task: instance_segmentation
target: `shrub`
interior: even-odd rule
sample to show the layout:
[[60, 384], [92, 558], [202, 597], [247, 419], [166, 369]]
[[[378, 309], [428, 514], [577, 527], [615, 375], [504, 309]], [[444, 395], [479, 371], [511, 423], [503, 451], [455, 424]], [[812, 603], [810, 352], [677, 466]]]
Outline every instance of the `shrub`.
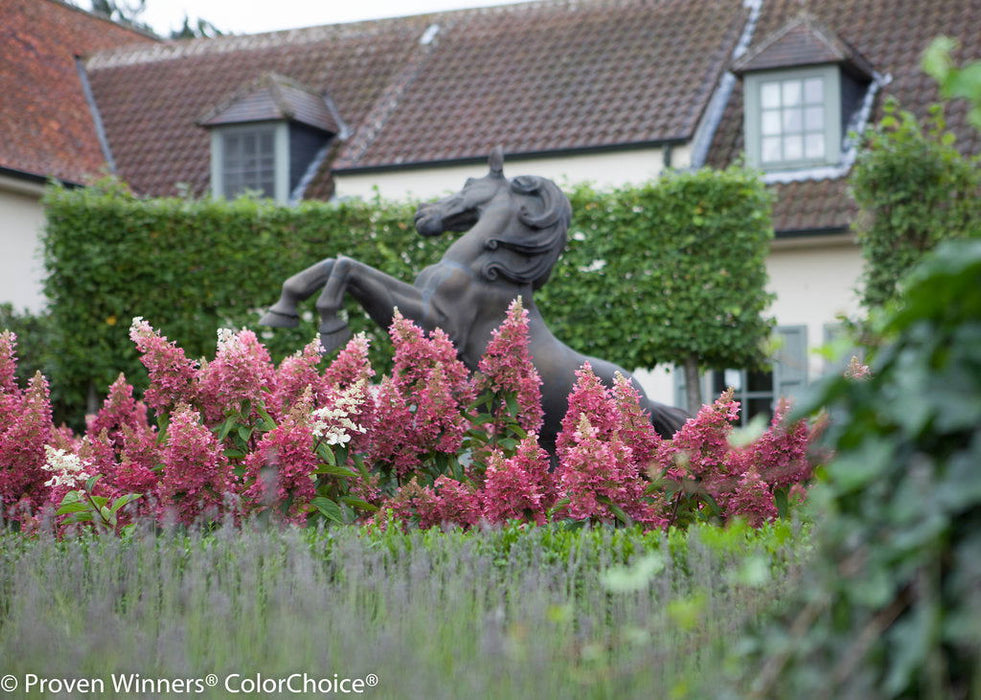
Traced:
[[878, 331], [885, 341], [871, 364], [871, 375], [859, 380], [839, 378], [825, 385], [801, 410], [825, 407], [832, 414], [827, 438], [838, 454], [828, 467], [826, 480], [813, 489], [811, 497], [823, 516], [815, 534], [815, 565], [800, 582], [801, 592], [789, 601], [791, 613], [780, 626], [765, 629], [758, 638], [759, 665], [747, 664], [747, 683], [759, 697], [977, 697], [981, 691], [978, 661], [981, 650], [981, 469], [981, 264], [981, 240], [944, 242], [912, 272], [901, 304], [885, 314]]
[[188, 524], [259, 515], [301, 525], [323, 519], [341, 524], [370, 519], [378, 528], [456, 524], [464, 527], [515, 520], [532, 523], [565, 520], [662, 528], [701, 520], [725, 522], [744, 517], [756, 526], [776, 517], [791, 487], [806, 483], [812, 471], [804, 453], [811, 433], [803, 424], [787, 427], [778, 421], [750, 446], [734, 447], [727, 440], [739, 408], [728, 393], [691, 420], [673, 441], [662, 441], [641, 409], [638, 394], [623, 376], [610, 388], [603, 386], [587, 364], [580, 370], [557, 443], [557, 468], [538, 444], [535, 430], [541, 423], [539, 380], [528, 352], [528, 315], [516, 299], [474, 377], [467, 373], [446, 336], [438, 330], [429, 335], [397, 314], [391, 328], [394, 368], [373, 387], [368, 338], [359, 334], [324, 368], [317, 340], [277, 365], [252, 331], [219, 331], [214, 359], [197, 361], [138, 317], [129, 330], [150, 379], [142, 402], [121, 374], [82, 436], [52, 426], [46, 382], [40, 374], [22, 391], [15, 378], [16, 359], [13, 333], [0, 335], [0, 467], [0, 490], [6, 517], [32, 529], [44, 523], [43, 505], [56, 508], [61, 527], [83, 522], [110, 529], [129, 528], [137, 516]]

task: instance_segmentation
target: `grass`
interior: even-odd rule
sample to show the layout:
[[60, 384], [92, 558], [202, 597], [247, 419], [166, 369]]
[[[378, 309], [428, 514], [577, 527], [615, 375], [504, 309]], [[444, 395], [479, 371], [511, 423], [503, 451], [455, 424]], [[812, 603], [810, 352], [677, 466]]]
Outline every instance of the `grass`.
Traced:
[[218, 686], [196, 697], [227, 697], [226, 679], [245, 691], [259, 674], [270, 681], [297, 673], [316, 679], [378, 677], [363, 695], [374, 698], [598, 698], [707, 697], [724, 682], [728, 654], [739, 645], [745, 624], [774, 609], [800, 572], [807, 537], [799, 529], [780, 523], [762, 530], [699, 528], [668, 534], [606, 529], [510, 528], [469, 532], [370, 533], [352, 527], [318, 531], [228, 526], [209, 532], [136, 532], [130, 539], [94, 535], [65, 539], [0, 533], [0, 674], [12, 674], [23, 686], [28, 673], [47, 679], [90, 678], [104, 681], [103, 697], [153, 697], [164, 693], [115, 693], [111, 675], [137, 674], [145, 680], [218, 677]]

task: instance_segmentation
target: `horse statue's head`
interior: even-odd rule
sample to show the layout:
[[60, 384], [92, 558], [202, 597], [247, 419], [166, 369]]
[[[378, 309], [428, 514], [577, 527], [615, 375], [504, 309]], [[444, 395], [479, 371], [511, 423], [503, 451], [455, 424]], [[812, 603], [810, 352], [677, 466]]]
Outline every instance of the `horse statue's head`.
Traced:
[[489, 173], [481, 178], [469, 178], [459, 192], [434, 202], [421, 204], [415, 216], [416, 229], [422, 236], [434, 236], [449, 231], [457, 232], [468, 231], [481, 239], [482, 251], [479, 256], [481, 273], [488, 280], [504, 278], [518, 284], [531, 283], [536, 290], [545, 283], [566, 242], [566, 233], [571, 217], [571, 206], [567, 198], [551, 180], [535, 176], [521, 176], [508, 180], [503, 173], [503, 149], [497, 146], [489, 156]]

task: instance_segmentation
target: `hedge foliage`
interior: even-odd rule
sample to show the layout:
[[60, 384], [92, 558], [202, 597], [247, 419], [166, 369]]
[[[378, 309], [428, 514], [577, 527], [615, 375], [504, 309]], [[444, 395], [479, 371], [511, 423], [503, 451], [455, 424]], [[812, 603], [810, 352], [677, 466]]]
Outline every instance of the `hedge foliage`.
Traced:
[[878, 308], [899, 295], [902, 279], [924, 255], [942, 241], [953, 238], [981, 237], [981, 159], [962, 155], [955, 146], [955, 134], [947, 129], [942, 105], [933, 105], [929, 116], [921, 123], [914, 114], [900, 109], [895, 101], [890, 100], [884, 105], [885, 117], [864, 134], [865, 143], [850, 179], [853, 195], [863, 212], [854, 225], [864, 258], [862, 302], [867, 309]]
[[[58, 403], [82, 407], [89, 395], [102, 396], [121, 371], [139, 388], [146, 378], [126, 334], [132, 317], [141, 316], [194, 357], [212, 353], [218, 327], [250, 327], [260, 333], [276, 360], [299, 349], [317, 333], [312, 299], [308, 304], [309, 316], [297, 330], [273, 332], [256, 326], [261, 311], [274, 302], [284, 279], [323, 258], [344, 254], [408, 282], [425, 266], [438, 260], [452, 238], [420, 238], [412, 226], [415, 204], [376, 201], [305, 202], [293, 208], [248, 198], [234, 200], [139, 199], [114, 179], [85, 189], [70, 190], [52, 186], [46, 196], [46, 293], [51, 303], [55, 354], [47, 368]], [[748, 366], [763, 361], [760, 347], [771, 325], [761, 315], [769, 300], [764, 262], [771, 233], [768, 194], [754, 173], [736, 169], [675, 174], [648, 185], [602, 193], [583, 185], [569, 192], [574, 214], [566, 251], [538, 301], [556, 335], [577, 349], [631, 368], [698, 357], [701, 367]], [[385, 367], [385, 335], [351, 302], [348, 309], [352, 327], [375, 337], [373, 362]]]

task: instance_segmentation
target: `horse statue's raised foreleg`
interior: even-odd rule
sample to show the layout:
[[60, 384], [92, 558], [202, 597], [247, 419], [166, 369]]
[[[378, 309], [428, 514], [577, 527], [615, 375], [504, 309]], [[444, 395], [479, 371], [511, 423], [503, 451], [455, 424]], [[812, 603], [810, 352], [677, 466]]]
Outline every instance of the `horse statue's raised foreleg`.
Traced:
[[393, 320], [395, 309], [427, 330], [433, 330], [427, 320], [430, 315], [428, 302], [421, 291], [412, 285], [399, 280], [356, 260], [339, 255], [334, 261], [328, 278], [316, 305], [320, 318], [319, 332], [325, 351], [329, 352], [342, 346], [351, 337], [347, 322], [339, 316], [345, 294], [351, 295], [381, 328], [389, 328]]
[[299, 320], [299, 315], [297, 309], [297, 304], [307, 299], [324, 286], [330, 277], [334, 263], [334, 259], [326, 259], [292, 276], [283, 283], [281, 295], [279, 299], [266, 313], [260, 320], [260, 324], [268, 326], [286, 328], [297, 327]]

